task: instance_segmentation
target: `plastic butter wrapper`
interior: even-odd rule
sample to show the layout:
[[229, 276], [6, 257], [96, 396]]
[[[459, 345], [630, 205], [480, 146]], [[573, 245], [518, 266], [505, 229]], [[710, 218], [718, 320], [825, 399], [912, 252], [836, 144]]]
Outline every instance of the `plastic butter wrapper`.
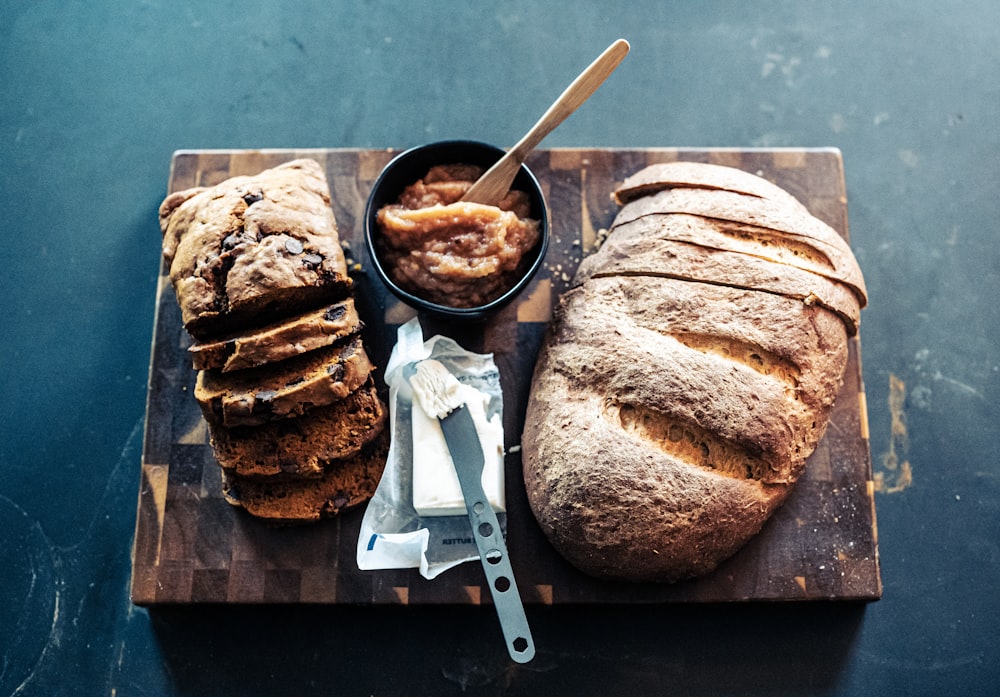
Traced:
[[[454, 465], [438, 419], [428, 415], [417, 401], [412, 408], [412, 438], [413, 444], [412, 489], [413, 507], [420, 516], [467, 515], [463, 494]], [[467, 384], [459, 384], [460, 397], [466, 404], [475, 425], [484, 454], [482, 484], [488, 500], [496, 512], [505, 511], [503, 456], [503, 430], [500, 414], [495, 414], [491, 420], [485, 416], [490, 397]]]
[[503, 401], [499, 372], [491, 355], [468, 352], [452, 339], [438, 335], [424, 342], [422, 328], [416, 318], [399, 327], [396, 343], [384, 371], [389, 391], [389, 428], [391, 440], [387, 463], [376, 492], [366, 507], [357, 544], [357, 562], [360, 570], [415, 568], [428, 580], [461, 563], [479, 560], [479, 553], [471, 528], [457, 474], [437, 418], [427, 414], [414, 400], [412, 387], [405, 377], [406, 369], [423, 360], [436, 359], [458, 380], [461, 393], [475, 424], [484, 453], [483, 487], [505, 534], [506, 530], [504, 467]]

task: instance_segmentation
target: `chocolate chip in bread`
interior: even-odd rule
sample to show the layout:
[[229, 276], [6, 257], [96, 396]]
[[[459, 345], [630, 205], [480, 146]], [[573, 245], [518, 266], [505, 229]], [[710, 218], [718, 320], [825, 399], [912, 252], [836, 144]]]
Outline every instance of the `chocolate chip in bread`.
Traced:
[[254, 176], [235, 176], [213, 187], [200, 187], [168, 195], [159, 208], [163, 255], [186, 330], [196, 341], [188, 350], [197, 373], [194, 395], [208, 424], [212, 449], [223, 472], [225, 498], [261, 519], [279, 522], [305, 522], [331, 515], [363, 503], [373, 495], [386, 460], [386, 410], [370, 377], [373, 369], [360, 334], [363, 324], [357, 312], [324, 171], [316, 161], [303, 159], [289, 162]]
[[365, 503], [373, 496], [385, 467], [389, 444], [388, 431], [383, 430], [371, 444], [350, 458], [338, 461], [319, 478], [301, 478], [283, 481], [263, 481], [243, 477], [223, 470], [223, 495], [230, 504], [241, 507], [255, 517], [271, 523], [287, 525], [309, 523], [340, 514]]

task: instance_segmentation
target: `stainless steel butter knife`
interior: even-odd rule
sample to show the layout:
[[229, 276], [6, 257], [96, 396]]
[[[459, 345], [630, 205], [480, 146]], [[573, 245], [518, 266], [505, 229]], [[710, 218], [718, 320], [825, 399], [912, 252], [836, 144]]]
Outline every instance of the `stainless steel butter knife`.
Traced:
[[460, 393], [458, 380], [437, 360], [426, 360], [418, 363], [406, 372], [416, 400], [427, 414], [438, 419], [456, 471], [482, 564], [510, 657], [517, 663], [526, 663], [534, 657], [535, 648], [498, 519], [484, 491], [481, 480], [485, 463], [483, 449], [471, 414]]
[[483, 454], [472, 417], [464, 404], [440, 419], [440, 424], [453, 459], [482, 564], [510, 656], [515, 662], [524, 663], [533, 659], [535, 647], [497, 517], [484, 492], [481, 481], [484, 464]]

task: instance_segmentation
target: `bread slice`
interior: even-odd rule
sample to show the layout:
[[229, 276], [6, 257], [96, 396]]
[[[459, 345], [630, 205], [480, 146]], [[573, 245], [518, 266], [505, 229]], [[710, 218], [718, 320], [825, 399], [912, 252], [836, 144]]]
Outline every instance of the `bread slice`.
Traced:
[[614, 221], [613, 226], [621, 226], [648, 215], [682, 213], [759, 227], [777, 232], [792, 241], [819, 245], [834, 267], [836, 279], [850, 288], [857, 296], [861, 308], [867, 303], [867, 291], [860, 268], [846, 241], [826, 224], [804, 211], [800, 205], [789, 205], [766, 199], [719, 190], [691, 189], [668, 189], [635, 200], [622, 207]]
[[358, 314], [352, 297], [343, 301], [278, 322], [254, 331], [232, 335], [216, 341], [194, 343], [188, 350], [195, 370], [219, 370], [227, 372], [255, 367], [284, 360], [334, 343], [352, 334], [358, 333], [364, 326]]
[[758, 176], [734, 168], [712, 164], [681, 161], [677, 162], [652, 164], [629, 177], [613, 191], [613, 198], [620, 207], [636, 199], [668, 189], [679, 188], [724, 191], [774, 200], [782, 204], [799, 208], [804, 212], [809, 212], [789, 192]]
[[598, 251], [585, 259], [578, 268], [572, 284], [581, 285], [592, 277], [623, 276], [661, 276], [756, 290], [784, 295], [806, 304], [818, 304], [841, 316], [851, 335], [857, 332], [861, 309], [856, 295], [846, 286], [824, 276], [755, 255], [715, 249], [697, 244], [650, 236], [619, 237], [612, 234]]
[[347, 460], [339, 461], [318, 479], [300, 479], [281, 482], [262, 482], [223, 471], [223, 495], [230, 504], [243, 508], [254, 517], [277, 524], [297, 524], [310, 523], [342, 513], [365, 503], [374, 495], [386, 464], [389, 444], [388, 431], [384, 429], [371, 445]]
[[212, 187], [191, 189], [169, 195], [160, 206], [159, 217], [163, 240], [162, 252], [187, 331], [197, 339], [203, 341], [248, 328], [259, 327], [279, 317], [297, 314], [347, 296], [351, 285], [332, 210], [328, 185], [322, 168], [314, 160], [302, 159], [289, 162], [254, 176], [236, 176]]
[[195, 386], [194, 395], [207, 421], [227, 427], [257, 425], [273, 420], [299, 416], [316, 407], [327, 405], [342, 399], [365, 383], [373, 369], [360, 335], [354, 334], [346, 341], [312, 351], [284, 361], [252, 369], [225, 373], [218, 371], [199, 371]]
[[300, 417], [270, 422], [261, 426], [228, 428], [215, 424], [209, 425], [211, 443], [219, 465], [232, 475], [264, 482], [295, 478], [320, 478], [332, 464], [355, 456], [383, 431], [386, 419], [386, 408], [379, 397], [373, 383], [370, 379], [366, 384], [343, 399], [327, 406], [316, 408]]

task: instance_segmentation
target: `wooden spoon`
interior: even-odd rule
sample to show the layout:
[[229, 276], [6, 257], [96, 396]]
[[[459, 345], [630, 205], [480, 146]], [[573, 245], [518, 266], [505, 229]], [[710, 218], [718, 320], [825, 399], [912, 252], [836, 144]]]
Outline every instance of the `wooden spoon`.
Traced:
[[461, 201], [495, 205], [506, 195], [524, 159], [544, 138], [588, 99], [617, 67], [630, 50], [627, 40], [619, 39], [610, 46], [576, 78], [542, 116], [539, 120], [500, 160], [484, 173], [462, 197]]

